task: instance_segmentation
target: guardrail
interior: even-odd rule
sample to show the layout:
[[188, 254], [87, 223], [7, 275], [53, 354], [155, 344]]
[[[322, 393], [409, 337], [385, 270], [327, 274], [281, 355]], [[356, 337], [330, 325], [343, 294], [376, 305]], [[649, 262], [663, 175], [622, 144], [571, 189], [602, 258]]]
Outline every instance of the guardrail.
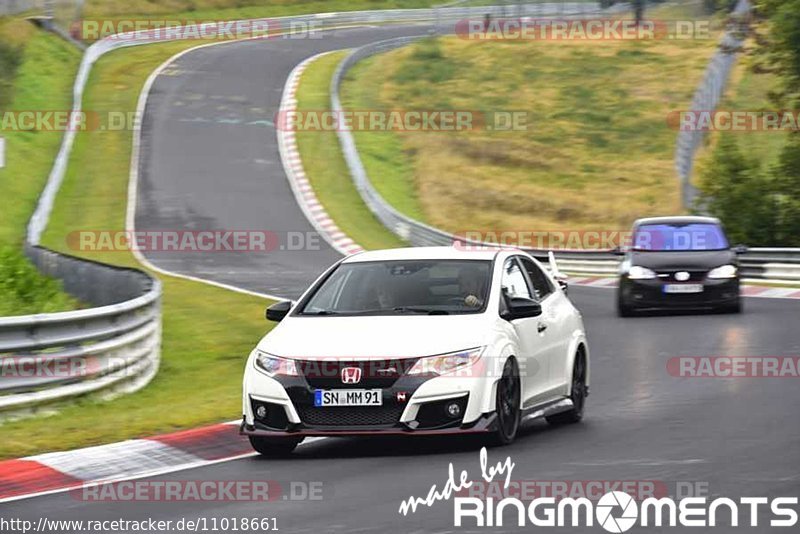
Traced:
[[[737, 18], [746, 16], [750, 9], [750, 0], [739, 0], [732, 13], [734, 20], [732, 27], [725, 32], [720, 42], [718, 49], [707, 66], [702, 82], [694, 94], [690, 111], [712, 111], [716, 109], [721, 100], [732, 69], [736, 62], [737, 55], [743, 43], [741, 32]], [[674, 165], [680, 181], [682, 202], [684, 207], [689, 208], [693, 206], [697, 193], [691, 181], [695, 155], [702, 144], [705, 134], [704, 130], [680, 130], [677, 139]]]
[[[337, 134], [347, 166], [357, 190], [370, 210], [385, 227], [400, 238], [414, 246], [451, 245], [458, 242], [474, 245], [487, 245], [471, 241], [423, 223], [401, 213], [391, 206], [372, 185], [357, 149], [353, 134], [345, 129], [338, 129]], [[741, 271], [746, 280], [795, 284], [800, 283], [800, 249], [782, 248], [755, 248], [740, 256]], [[553, 250], [563, 272], [575, 275], [590, 276], [594, 275], [609, 276], [618, 273], [620, 258], [608, 250]], [[373, 43], [354, 50], [338, 66], [331, 81], [331, 109], [339, 114], [343, 109], [339, 92], [341, 84], [347, 72], [359, 61], [373, 55], [408, 45], [422, 37], [403, 37]], [[525, 249], [538, 259], [546, 261], [549, 250]]]
[[81, 300], [99, 307], [65, 312], [0, 318], [0, 368], [2, 372], [0, 383], [0, 413], [12, 412], [15, 416], [55, 401], [96, 392], [111, 394], [133, 391], [145, 385], [157, 372], [160, 356], [160, 282], [139, 270], [111, 266], [67, 256], [36, 246], [26, 246], [26, 254], [44, 274], [61, 279], [67, 291]]

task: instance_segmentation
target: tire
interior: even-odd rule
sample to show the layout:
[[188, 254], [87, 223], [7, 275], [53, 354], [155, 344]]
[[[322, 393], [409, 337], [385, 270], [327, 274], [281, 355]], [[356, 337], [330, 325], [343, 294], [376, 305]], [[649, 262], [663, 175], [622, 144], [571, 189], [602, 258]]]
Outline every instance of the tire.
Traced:
[[634, 309], [625, 301], [621, 294], [619, 294], [617, 300], [617, 312], [619, 317], [631, 317], [635, 315]]
[[586, 396], [587, 398], [586, 375], [587, 368], [585, 354], [582, 351], [577, 353], [573, 367], [572, 378], [572, 384], [570, 398], [573, 403], [573, 408], [567, 411], [545, 417], [548, 423], [554, 425], [570, 424], [579, 422], [583, 419]]
[[740, 297], [733, 303], [727, 305], [721, 308], [722, 313], [737, 314], [742, 313], [742, 301]]
[[249, 440], [254, 450], [260, 454], [267, 457], [278, 457], [290, 455], [301, 441], [293, 438], [268, 438], [256, 436], [249, 436]]
[[514, 358], [509, 358], [504, 365], [502, 376], [498, 382], [495, 403], [495, 412], [497, 416], [497, 428], [490, 441], [493, 446], [504, 446], [513, 442], [516, 437], [520, 425], [521, 413], [520, 405], [521, 391], [519, 373], [517, 362]]

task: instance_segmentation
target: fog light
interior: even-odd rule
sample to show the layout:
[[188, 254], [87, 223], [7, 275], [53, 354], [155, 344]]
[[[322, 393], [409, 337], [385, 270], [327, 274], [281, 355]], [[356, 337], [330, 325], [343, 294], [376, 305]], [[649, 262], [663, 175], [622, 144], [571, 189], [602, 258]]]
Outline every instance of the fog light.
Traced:
[[446, 410], [448, 415], [453, 418], [460, 416], [461, 412], [461, 408], [458, 403], [453, 402], [446, 405]]
[[256, 414], [257, 418], [261, 419], [265, 419], [267, 415], [267, 408], [263, 405], [259, 405], [256, 410]]

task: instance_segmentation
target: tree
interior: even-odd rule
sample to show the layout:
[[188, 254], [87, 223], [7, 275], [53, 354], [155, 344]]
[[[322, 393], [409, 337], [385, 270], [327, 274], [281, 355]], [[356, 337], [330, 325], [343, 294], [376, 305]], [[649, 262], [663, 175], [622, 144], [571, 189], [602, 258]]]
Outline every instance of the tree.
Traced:
[[800, 133], [791, 133], [787, 143], [783, 149], [778, 163], [773, 170], [773, 178], [775, 183], [777, 210], [777, 223], [776, 233], [777, 243], [787, 245], [800, 245]]
[[723, 220], [731, 241], [755, 245], [775, 245], [777, 236], [777, 204], [772, 180], [762, 173], [757, 162], [747, 158], [742, 154], [734, 134], [722, 135], [713, 153], [711, 162], [701, 175], [699, 204], [697, 208]]
[[633, 0], [632, 3], [635, 18], [637, 26], [642, 22], [644, 16], [645, 0]]

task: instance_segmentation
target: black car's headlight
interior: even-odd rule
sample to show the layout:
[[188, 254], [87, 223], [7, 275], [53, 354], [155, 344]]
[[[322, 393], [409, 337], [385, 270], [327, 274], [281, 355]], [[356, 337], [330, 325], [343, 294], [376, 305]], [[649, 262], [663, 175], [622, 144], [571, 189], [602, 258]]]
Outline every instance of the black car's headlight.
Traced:
[[655, 279], [657, 275], [653, 270], [640, 266], [631, 266], [627, 274], [628, 278], [632, 280], [642, 280]]
[[711, 270], [708, 274], [708, 278], [713, 279], [727, 279], [736, 278], [738, 274], [738, 268], [733, 265], [724, 265]]

